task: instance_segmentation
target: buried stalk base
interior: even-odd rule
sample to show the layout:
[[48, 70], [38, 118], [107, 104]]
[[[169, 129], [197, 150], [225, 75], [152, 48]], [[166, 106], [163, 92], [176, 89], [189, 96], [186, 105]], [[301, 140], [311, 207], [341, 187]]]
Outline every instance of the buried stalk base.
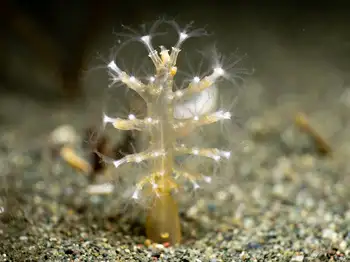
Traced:
[[181, 231], [179, 215], [178, 210], [178, 206], [174, 198], [171, 194], [167, 193], [161, 195], [154, 198], [153, 204], [148, 214], [146, 222], [146, 230], [147, 238], [154, 242], [159, 243], [163, 243], [167, 242], [173, 245], [181, 243]]

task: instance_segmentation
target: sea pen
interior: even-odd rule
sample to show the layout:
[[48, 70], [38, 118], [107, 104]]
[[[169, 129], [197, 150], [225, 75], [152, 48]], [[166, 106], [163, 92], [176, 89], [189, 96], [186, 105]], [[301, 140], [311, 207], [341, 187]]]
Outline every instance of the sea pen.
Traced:
[[181, 230], [177, 204], [173, 194], [179, 187], [177, 179], [181, 177], [190, 181], [195, 188], [199, 187], [197, 182], [202, 179], [210, 183], [211, 177], [204, 174], [191, 172], [178, 165], [175, 160], [177, 156], [186, 155], [192, 155], [210, 158], [214, 161], [230, 158], [230, 152], [212, 148], [189, 147], [181, 143], [181, 137], [198, 127], [214, 123], [223, 120], [232, 118], [230, 112], [220, 110], [197, 115], [192, 115], [187, 118], [178, 118], [174, 113], [175, 107], [184, 99], [189, 98], [213, 87], [219, 78], [226, 77], [226, 71], [219, 65], [214, 65], [211, 73], [202, 78], [195, 75], [186, 88], [177, 90], [174, 87], [174, 79], [177, 73], [177, 59], [184, 41], [193, 36], [197, 35], [199, 31], [189, 31], [187, 27], [181, 31], [177, 25], [178, 32], [178, 42], [169, 50], [162, 46], [158, 52], [152, 45], [152, 35], [144, 35], [137, 39], [147, 48], [149, 57], [152, 61], [155, 68], [155, 75], [149, 77], [147, 83], [138, 79], [136, 76], [130, 75], [124, 71], [112, 60], [108, 65], [109, 73], [112, 79], [112, 83], [122, 83], [140, 95], [147, 105], [147, 114], [145, 118], [139, 119], [131, 113], [126, 119], [114, 118], [104, 115], [104, 124], [108, 123], [120, 130], [136, 130], [150, 133], [150, 146], [144, 151], [128, 155], [113, 162], [115, 168], [128, 163], [139, 163], [147, 161], [150, 168], [147, 174], [138, 181], [132, 198], [139, 199], [144, 193], [152, 196], [152, 205], [148, 212], [146, 223], [146, 232], [149, 239], [158, 243], [168, 242], [172, 244], [181, 243]]

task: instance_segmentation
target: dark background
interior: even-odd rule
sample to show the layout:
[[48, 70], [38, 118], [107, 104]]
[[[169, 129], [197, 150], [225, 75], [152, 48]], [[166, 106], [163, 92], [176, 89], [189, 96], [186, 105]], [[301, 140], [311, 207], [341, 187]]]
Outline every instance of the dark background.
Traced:
[[[183, 24], [194, 20], [197, 27], [205, 27], [211, 32], [223, 53], [238, 50], [240, 54], [246, 55], [244, 65], [248, 69], [254, 70], [254, 74], [249, 76], [261, 86], [264, 99], [273, 103], [285, 94], [303, 94], [313, 96], [330, 92], [338, 97], [350, 83], [350, 9], [344, 1], [332, 1], [327, 4], [317, 1], [227, 1], [45, 1], [1, 1], [0, 9], [1, 29], [2, 39], [0, 43], [0, 126], [18, 126], [18, 129], [27, 129], [37, 133], [38, 121], [45, 119], [45, 123], [50, 123], [48, 116], [55, 115], [49, 110], [59, 108], [59, 117], [55, 117], [48, 129], [59, 122], [93, 121], [90, 111], [100, 117], [100, 112], [92, 105], [102, 103], [101, 93], [108, 83], [106, 74], [98, 74], [92, 69], [98, 53], [108, 54], [108, 50], [115, 44], [114, 32], [120, 32], [122, 23], [136, 28], [140, 23], [156, 21], [160, 16], [172, 18]], [[80, 110], [85, 114], [74, 117], [65, 110]], [[40, 130], [44, 130], [44, 123], [40, 121]]]

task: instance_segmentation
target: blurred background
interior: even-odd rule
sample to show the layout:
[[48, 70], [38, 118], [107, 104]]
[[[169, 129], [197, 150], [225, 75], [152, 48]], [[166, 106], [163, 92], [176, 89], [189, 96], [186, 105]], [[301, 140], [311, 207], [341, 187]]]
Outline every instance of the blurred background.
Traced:
[[254, 109], [261, 110], [261, 103], [270, 104], [284, 103], [286, 97], [305, 103], [299, 107], [326, 107], [326, 101], [332, 100], [335, 104], [347, 99], [347, 89], [350, 85], [350, 9], [337, 0], [324, 6], [320, 1], [316, 4], [306, 1], [284, 1], [278, 4], [247, 1], [171, 1], [164, 2], [148, 1], [111, 1], [105, 0], [45, 1], [3, 0], [0, 6], [1, 31], [0, 54], [0, 130], [13, 134], [13, 139], [20, 143], [31, 141], [60, 124], [70, 124], [79, 129], [97, 123], [101, 116], [101, 107], [104, 102], [104, 91], [108, 85], [108, 76], [104, 70], [97, 70], [98, 66], [105, 65], [100, 57], [108, 58], [112, 49], [116, 44], [117, 39], [114, 33], [122, 31], [121, 24], [136, 28], [144, 22], [151, 23], [161, 17], [170, 17], [183, 25], [194, 20], [196, 27], [204, 27], [215, 34], [211, 37], [223, 54], [237, 51], [244, 58], [243, 67], [255, 73], [246, 76], [242, 110], [254, 115]]

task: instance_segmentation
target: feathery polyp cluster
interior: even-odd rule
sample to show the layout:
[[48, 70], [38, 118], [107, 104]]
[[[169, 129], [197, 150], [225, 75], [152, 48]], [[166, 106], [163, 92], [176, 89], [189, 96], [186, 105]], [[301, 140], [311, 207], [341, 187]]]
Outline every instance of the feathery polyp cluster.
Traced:
[[231, 115], [229, 112], [219, 111], [202, 115], [193, 115], [193, 117], [185, 119], [179, 119], [174, 117], [174, 108], [177, 103], [214, 85], [217, 80], [225, 75], [224, 69], [220, 67], [213, 68], [212, 73], [201, 79], [197, 76], [192, 79], [187, 88], [174, 91], [174, 78], [177, 72], [176, 65], [181, 46], [185, 40], [189, 38], [188, 32], [180, 32], [177, 44], [171, 48], [171, 52], [162, 45], [159, 52], [153, 48], [150, 35], [143, 36], [139, 40], [145, 45], [148, 50], [148, 55], [155, 67], [155, 75], [150, 77], [147, 83], [143, 83], [134, 76], [128, 74], [119, 68], [117, 64], [113, 61], [108, 64], [109, 71], [114, 83], [121, 82], [131, 89], [138, 93], [145, 101], [147, 105], [147, 117], [143, 119], [137, 119], [134, 115], [130, 114], [128, 119], [112, 118], [104, 115], [104, 123], [111, 123], [116, 129], [125, 130], [136, 130], [149, 132], [150, 136], [150, 143], [149, 148], [145, 151], [125, 156], [124, 158], [114, 161], [115, 168], [127, 163], [139, 163], [143, 161], [150, 161], [151, 170], [149, 170], [149, 175], [144, 176], [136, 185], [136, 190], [133, 195], [135, 199], [139, 198], [141, 191], [147, 187], [158, 196], [161, 194], [167, 194], [173, 190], [178, 188], [177, 178], [182, 177], [187, 179], [193, 183], [194, 188], [199, 187], [197, 181], [201, 179], [207, 182], [211, 182], [211, 178], [200, 174], [191, 173], [176, 165], [175, 157], [181, 155], [196, 155], [213, 159], [215, 161], [219, 161], [223, 158], [229, 158], [231, 153], [214, 148], [191, 148], [179, 143], [181, 136], [194, 128], [213, 123], [221, 120], [230, 119]]

